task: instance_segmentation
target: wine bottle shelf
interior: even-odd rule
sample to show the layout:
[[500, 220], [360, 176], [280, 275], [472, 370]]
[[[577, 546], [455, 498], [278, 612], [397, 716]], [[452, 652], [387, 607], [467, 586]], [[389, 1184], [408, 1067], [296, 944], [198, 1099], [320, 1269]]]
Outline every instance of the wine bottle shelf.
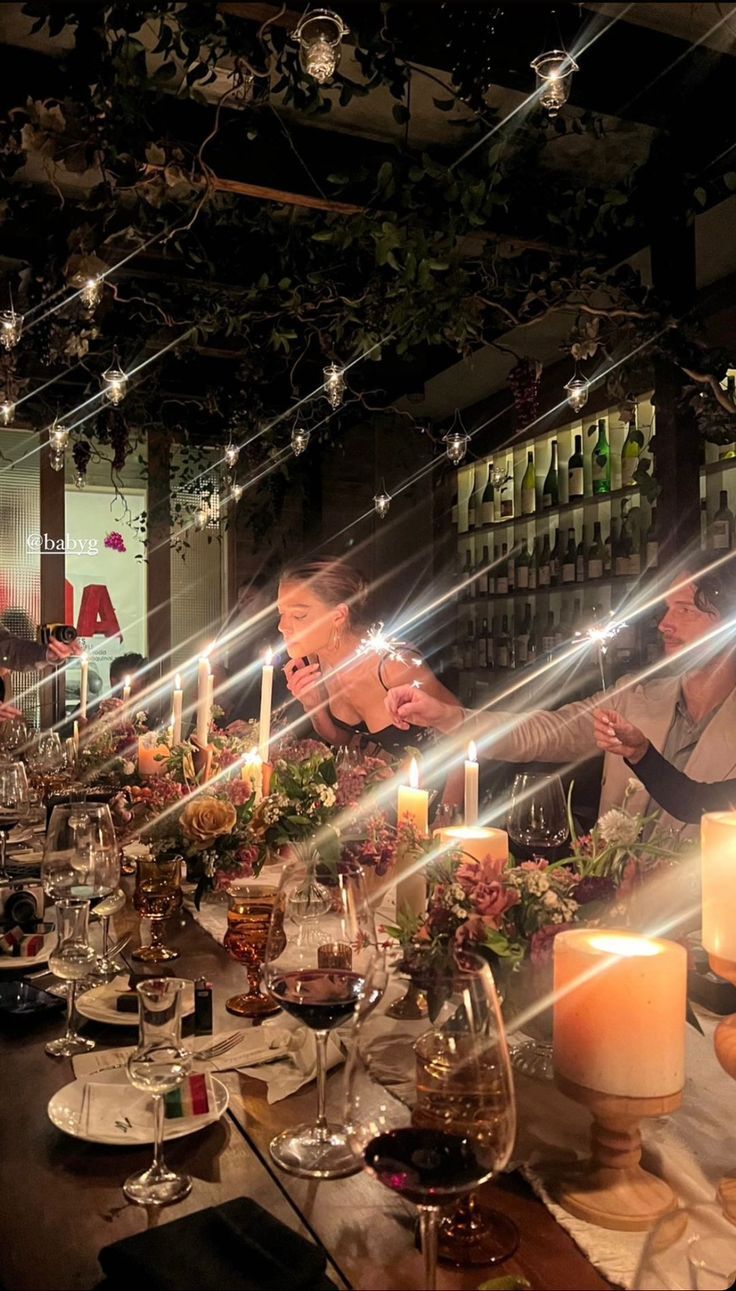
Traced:
[[[496, 532], [513, 527], [532, 524], [538, 521], [567, 515], [581, 509], [596, 509], [607, 503], [628, 499], [639, 499], [639, 489], [627, 487], [615, 490], [608, 493], [582, 497], [555, 507], [540, 509], [526, 515], [521, 514], [480, 526], [474, 526], [466, 531], [458, 532], [459, 538]], [[722, 467], [723, 462], [715, 465]]]
[[583, 591], [617, 587], [622, 588], [628, 584], [639, 582], [645, 575], [619, 575], [603, 578], [556, 584], [552, 586], [537, 587], [533, 589], [515, 589], [506, 593], [496, 593], [468, 598], [459, 602], [457, 608], [470, 607], [490, 602], [503, 602], [511, 599], [522, 600], [538, 596], [569, 592], [579, 594]]
[[712, 462], [701, 467], [701, 474], [708, 476], [721, 474], [736, 468], [736, 458], [730, 458]]

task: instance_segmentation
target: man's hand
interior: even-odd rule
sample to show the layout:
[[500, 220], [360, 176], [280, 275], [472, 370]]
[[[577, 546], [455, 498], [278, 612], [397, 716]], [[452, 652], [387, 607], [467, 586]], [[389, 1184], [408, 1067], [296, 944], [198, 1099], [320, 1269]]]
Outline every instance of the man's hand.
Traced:
[[78, 656], [82, 654], [82, 649], [78, 641], [70, 643], [63, 643], [52, 638], [49, 642], [46, 653], [46, 659], [49, 664], [56, 664], [61, 663], [73, 656]]
[[408, 730], [410, 726], [431, 727], [446, 733], [463, 723], [464, 717], [462, 709], [433, 698], [420, 687], [409, 684], [391, 688], [386, 695], [385, 704], [393, 724], [402, 730]]
[[22, 717], [22, 711], [11, 704], [0, 702], [0, 721], [10, 720]]
[[624, 718], [614, 710], [606, 709], [597, 709], [594, 713], [594, 728], [597, 744], [603, 750], [624, 757], [632, 764], [639, 762], [649, 748], [649, 741], [642, 731]]

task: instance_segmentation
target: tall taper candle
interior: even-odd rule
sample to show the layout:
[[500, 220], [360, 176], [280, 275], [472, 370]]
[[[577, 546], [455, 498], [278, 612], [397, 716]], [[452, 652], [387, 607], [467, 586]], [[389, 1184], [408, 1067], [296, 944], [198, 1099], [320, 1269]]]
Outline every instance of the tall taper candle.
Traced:
[[88, 688], [88, 657], [86, 653], [83, 653], [80, 658], [80, 717], [85, 720], [87, 716]]
[[206, 747], [208, 743], [209, 725], [209, 696], [210, 692], [209, 685], [210, 669], [209, 660], [206, 654], [199, 658], [198, 667], [198, 687], [196, 733], [198, 741], [202, 747]]
[[180, 675], [178, 673], [175, 679], [175, 687], [173, 692], [172, 717], [172, 743], [173, 747], [180, 745], [182, 740], [182, 724], [183, 702], [183, 694]]
[[476, 826], [478, 819], [479, 793], [479, 769], [475, 742], [471, 741], [468, 748], [468, 755], [464, 765], [465, 774], [464, 783], [464, 808], [465, 826]]
[[130, 676], [125, 676], [122, 694], [122, 698], [124, 703], [129, 701], [131, 690], [131, 680]]
[[266, 654], [265, 660], [262, 670], [261, 696], [259, 726], [259, 752], [263, 765], [269, 762], [269, 750], [272, 700], [273, 678], [272, 653], [270, 648]]

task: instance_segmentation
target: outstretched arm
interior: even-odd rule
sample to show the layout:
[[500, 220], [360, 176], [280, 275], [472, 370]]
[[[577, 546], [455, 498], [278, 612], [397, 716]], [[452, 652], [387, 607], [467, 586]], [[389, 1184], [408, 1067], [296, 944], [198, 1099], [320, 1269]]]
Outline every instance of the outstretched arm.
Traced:
[[704, 812], [736, 809], [736, 780], [707, 783], [694, 780], [685, 773], [680, 771], [665, 759], [650, 743], [647, 752], [635, 763], [628, 763], [648, 790], [654, 800], [668, 813], [676, 819], [689, 823], [698, 823]]

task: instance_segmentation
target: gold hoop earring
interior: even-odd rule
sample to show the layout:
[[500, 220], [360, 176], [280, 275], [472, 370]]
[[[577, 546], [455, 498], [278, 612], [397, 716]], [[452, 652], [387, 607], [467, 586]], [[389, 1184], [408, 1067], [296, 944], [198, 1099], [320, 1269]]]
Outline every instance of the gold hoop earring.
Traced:
[[340, 648], [342, 641], [342, 635], [338, 629], [337, 625], [333, 625], [330, 636], [329, 649], [334, 651]]

